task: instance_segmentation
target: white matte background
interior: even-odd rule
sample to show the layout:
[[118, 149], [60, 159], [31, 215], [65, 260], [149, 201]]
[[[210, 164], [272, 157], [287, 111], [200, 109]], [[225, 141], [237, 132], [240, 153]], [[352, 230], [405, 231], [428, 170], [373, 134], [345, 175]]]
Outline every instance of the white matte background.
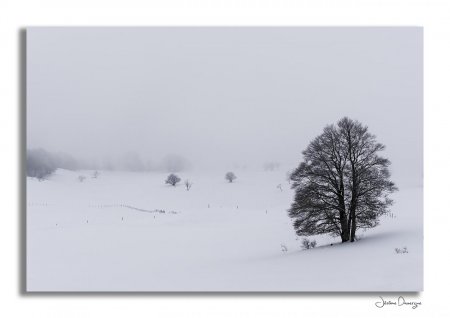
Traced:
[[[159, 1], [141, 0], [83, 0], [69, 1], [47, 0], [0, 0], [0, 165], [1, 169], [0, 188], [1, 209], [0, 228], [0, 317], [9, 317], [230, 317], [372, 317], [384, 315], [399, 317], [441, 317], [450, 314], [450, 303], [447, 296], [449, 287], [448, 234], [450, 214], [447, 204], [450, 190], [448, 162], [450, 158], [449, 126], [450, 122], [450, 1], [420, 0], [317, 0], [311, 1], [251, 0], [163, 0]], [[405, 25], [424, 26], [425, 62], [425, 210], [425, 292], [415, 295], [405, 295], [407, 300], [420, 301], [424, 304], [415, 310], [402, 307], [376, 308], [374, 303], [379, 300], [378, 294], [210, 294], [180, 294], [46, 295], [22, 295], [19, 282], [21, 264], [19, 239], [22, 234], [19, 204], [20, 126], [19, 87], [19, 29], [28, 26], [65, 26], [79, 26], [222, 25], [287, 25], [381, 25], [386, 26]], [[391, 301], [401, 294], [385, 295]]]

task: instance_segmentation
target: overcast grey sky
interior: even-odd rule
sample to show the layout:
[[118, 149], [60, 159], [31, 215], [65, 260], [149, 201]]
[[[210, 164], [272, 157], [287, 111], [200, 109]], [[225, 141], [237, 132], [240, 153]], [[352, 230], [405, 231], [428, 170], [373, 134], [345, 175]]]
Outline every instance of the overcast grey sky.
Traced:
[[388, 147], [384, 154], [391, 159], [394, 179], [407, 179], [420, 185], [422, 173], [422, 28], [32, 28], [27, 30], [27, 148], [42, 147], [51, 151], [63, 151], [82, 158], [101, 158], [135, 150], [143, 157], [157, 161], [166, 154], [175, 153], [185, 156], [197, 167], [238, 162], [257, 165], [269, 160], [295, 164], [301, 160], [301, 152], [312, 138], [321, 133], [324, 126], [347, 116], [362, 122]]

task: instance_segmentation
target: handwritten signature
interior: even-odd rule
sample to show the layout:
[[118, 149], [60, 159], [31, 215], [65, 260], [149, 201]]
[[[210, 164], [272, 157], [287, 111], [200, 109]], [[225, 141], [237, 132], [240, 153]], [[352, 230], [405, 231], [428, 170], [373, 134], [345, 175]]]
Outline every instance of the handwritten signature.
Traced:
[[408, 306], [413, 309], [415, 309], [419, 307], [423, 303], [419, 302], [411, 301], [406, 301], [403, 296], [399, 296], [396, 300], [396, 301], [389, 300], [385, 300], [380, 296], [378, 297], [382, 300], [380, 301], [375, 302], [375, 306], [379, 308], [382, 308], [386, 306], [393, 306], [391, 305], [398, 306]]

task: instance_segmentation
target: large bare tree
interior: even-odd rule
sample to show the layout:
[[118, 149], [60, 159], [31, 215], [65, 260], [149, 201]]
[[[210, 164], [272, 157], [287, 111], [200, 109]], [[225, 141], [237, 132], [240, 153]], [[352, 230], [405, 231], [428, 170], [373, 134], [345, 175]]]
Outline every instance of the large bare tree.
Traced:
[[294, 219], [294, 227], [298, 235], [307, 236], [319, 234], [328, 234], [341, 236], [342, 242], [354, 241], [357, 229], [375, 227], [379, 222], [379, 217], [389, 211], [389, 207], [394, 202], [387, 196], [398, 189], [390, 179], [389, 160], [380, 156], [379, 152], [385, 149], [385, 146], [377, 142], [375, 136], [368, 132], [368, 128], [359, 122], [345, 117], [335, 125], [325, 126], [323, 133], [314, 139], [303, 152], [304, 160], [291, 174], [292, 186], [295, 191], [295, 197], [289, 212], [289, 216]]

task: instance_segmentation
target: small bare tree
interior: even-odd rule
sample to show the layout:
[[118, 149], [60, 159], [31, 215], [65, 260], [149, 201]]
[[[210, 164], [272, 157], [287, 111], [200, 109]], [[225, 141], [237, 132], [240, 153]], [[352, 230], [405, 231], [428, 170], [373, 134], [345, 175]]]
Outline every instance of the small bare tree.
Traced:
[[229, 181], [229, 183], [231, 183], [237, 178], [235, 174], [232, 172], [227, 172], [225, 176], [225, 179]]
[[317, 243], [315, 242], [317, 241], [313, 240], [311, 241], [306, 238], [304, 238], [302, 242], [303, 248], [306, 249], [310, 249], [315, 248]]
[[97, 170], [93, 172], [92, 177], [93, 178], [98, 178], [99, 174], [99, 173]]
[[167, 178], [165, 182], [167, 184], [169, 184], [173, 186], [177, 186], [175, 185], [181, 181], [181, 180], [178, 176], [174, 174], [170, 174]]
[[184, 183], [186, 190], [189, 191], [192, 186], [192, 182], [190, 182], [187, 178]]
[[86, 178], [85, 176], [81, 175], [79, 176], [78, 177], [78, 181], [82, 183], [82, 181], [83, 183]]
[[278, 184], [277, 187], [281, 192], [283, 191], [282, 186], [281, 184]]

